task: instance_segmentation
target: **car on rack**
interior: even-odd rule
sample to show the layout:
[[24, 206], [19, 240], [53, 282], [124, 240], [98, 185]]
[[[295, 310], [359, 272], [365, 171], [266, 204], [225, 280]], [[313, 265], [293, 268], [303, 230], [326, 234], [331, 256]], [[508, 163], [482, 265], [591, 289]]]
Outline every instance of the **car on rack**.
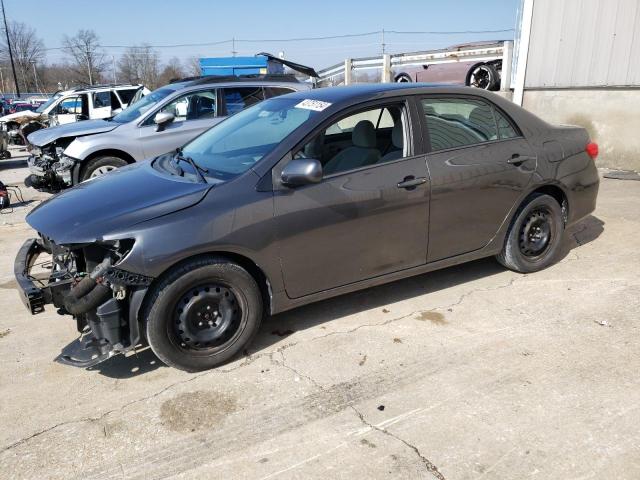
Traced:
[[11, 110], [16, 101], [4, 108], [9, 114], [0, 117], [0, 124], [3, 130], [8, 132], [13, 144], [24, 144], [26, 136], [34, 131], [50, 126], [77, 122], [81, 120], [109, 118], [122, 109], [127, 107], [131, 99], [139, 90], [148, 93], [148, 89], [142, 85], [122, 84], [83, 86], [57, 92], [45, 102], [38, 106], [24, 101], [25, 110]]
[[496, 41], [484, 41], [455, 45], [440, 51], [434, 51], [429, 53], [446, 55], [447, 61], [429, 62], [419, 65], [400, 65], [395, 68], [393, 77], [395, 82], [401, 83], [422, 82], [443, 83], [468, 86], [492, 91], [499, 90], [500, 86], [502, 69], [502, 58], [487, 58], [480, 60], [476, 59], [466, 60], [464, 56], [457, 57], [468, 50], [481, 50], [505, 43]]
[[[564, 231], [594, 210], [600, 182], [596, 165], [597, 148], [584, 128], [552, 125], [497, 95], [479, 89], [389, 83], [337, 87], [297, 92], [263, 101], [223, 121], [174, 152], [122, 168], [65, 191], [36, 207], [26, 218], [39, 236], [26, 241], [15, 260], [15, 275], [26, 307], [36, 315], [51, 302], [61, 313], [74, 316], [82, 337], [65, 348], [59, 361], [86, 367], [145, 343], [168, 365], [191, 371], [217, 367], [245, 349], [258, 330], [263, 316], [372, 286], [493, 255], [507, 268], [524, 273], [539, 271], [559, 259]], [[44, 280], [38, 280], [35, 267], [40, 254], [50, 257], [53, 266]]]
[[292, 92], [311, 88], [309, 83], [299, 82], [293, 75], [253, 75], [249, 76], [209, 76], [175, 82], [157, 89], [112, 118], [85, 122], [73, 125], [64, 125], [34, 132], [28, 136], [31, 152], [28, 162], [31, 173], [24, 183], [41, 190], [57, 191], [142, 159], [154, 157], [176, 149], [230, 115], [265, 99]]

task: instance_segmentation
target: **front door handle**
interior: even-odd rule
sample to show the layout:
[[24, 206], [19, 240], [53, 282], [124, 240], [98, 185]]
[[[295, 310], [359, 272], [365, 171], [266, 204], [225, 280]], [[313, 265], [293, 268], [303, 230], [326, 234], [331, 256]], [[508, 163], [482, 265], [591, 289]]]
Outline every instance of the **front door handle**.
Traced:
[[507, 163], [510, 164], [517, 165], [521, 164], [526, 161], [533, 160], [537, 160], [537, 156], [530, 156], [526, 155], [514, 154], [512, 157], [507, 160]]
[[421, 177], [417, 178], [413, 176], [407, 176], [400, 182], [397, 185], [398, 188], [408, 189], [412, 189], [427, 182], [426, 177]]

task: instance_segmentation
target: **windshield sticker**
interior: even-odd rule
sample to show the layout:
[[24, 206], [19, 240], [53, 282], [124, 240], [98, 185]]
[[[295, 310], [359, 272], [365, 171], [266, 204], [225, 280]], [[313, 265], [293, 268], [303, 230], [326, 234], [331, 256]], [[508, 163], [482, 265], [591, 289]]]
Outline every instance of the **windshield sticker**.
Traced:
[[294, 107], [304, 109], [320, 112], [331, 106], [331, 103], [315, 100], [306, 99], [301, 102]]

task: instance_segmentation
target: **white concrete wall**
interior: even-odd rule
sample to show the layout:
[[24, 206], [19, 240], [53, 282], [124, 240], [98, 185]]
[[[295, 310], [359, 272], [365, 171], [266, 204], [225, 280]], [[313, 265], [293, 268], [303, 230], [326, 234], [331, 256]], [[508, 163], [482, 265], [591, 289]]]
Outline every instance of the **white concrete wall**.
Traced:
[[600, 155], [597, 161], [598, 166], [640, 171], [640, 89], [634, 88], [620, 89], [569, 89], [525, 90], [524, 95], [523, 107], [551, 123], [577, 125], [587, 128], [593, 140], [597, 142], [600, 148]]

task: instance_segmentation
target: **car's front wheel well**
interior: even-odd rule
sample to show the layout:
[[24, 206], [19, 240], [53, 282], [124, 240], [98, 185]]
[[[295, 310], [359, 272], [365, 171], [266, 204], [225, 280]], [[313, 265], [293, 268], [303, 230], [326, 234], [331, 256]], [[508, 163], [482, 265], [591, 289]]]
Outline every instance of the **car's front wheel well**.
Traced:
[[550, 196], [554, 198], [562, 208], [562, 217], [565, 227], [568, 221], [569, 209], [569, 204], [568, 199], [565, 193], [561, 188], [556, 185], [544, 185], [537, 188], [530, 193], [530, 195], [535, 194], [545, 194]]
[[[145, 305], [150, 297], [149, 292], [154, 291], [154, 286], [160, 282], [172, 271], [179, 268], [184, 264], [202, 257], [215, 257], [229, 260], [229, 262], [235, 263], [246, 270], [254, 279], [258, 285], [261, 293], [265, 312], [272, 312], [271, 284], [268, 278], [261, 268], [252, 260], [245, 256], [235, 253], [223, 251], [213, 251], [188, 257], [172, 265], [153, 281], [148, 290], [142, 303], [144, 307], [139, 310], [141, 314], [145, 311]], [[142, 318], [137, 319], [142, 321]]]
[[106, 156], [116, 157], [120, 158], [130, 164], [134, 163], [135, 159], [129, 154], [121, 150], [115, 149], [106, 149], [104, 150], [100, 150], [91, 154], [85, 158], [83, 162], [85, 163], [99, 157], [108, 157]]

